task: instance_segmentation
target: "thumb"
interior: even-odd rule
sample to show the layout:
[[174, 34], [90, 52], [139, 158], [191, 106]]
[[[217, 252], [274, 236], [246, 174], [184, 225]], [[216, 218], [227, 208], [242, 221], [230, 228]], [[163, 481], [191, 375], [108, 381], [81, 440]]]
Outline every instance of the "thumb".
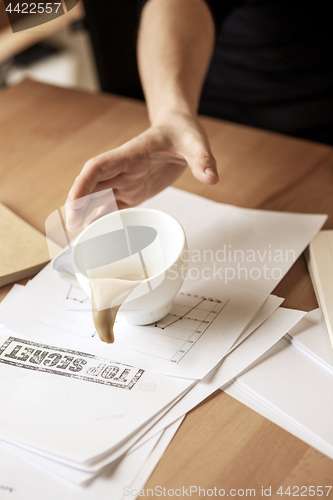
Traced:
[[215, 158], [209, 149], [203, 149], [196, 154], [192, 154], [188, 159], [188, 164], [191, 170], [193, 175], [201, 182], [207, 184], [216, 184], [219, 180]]

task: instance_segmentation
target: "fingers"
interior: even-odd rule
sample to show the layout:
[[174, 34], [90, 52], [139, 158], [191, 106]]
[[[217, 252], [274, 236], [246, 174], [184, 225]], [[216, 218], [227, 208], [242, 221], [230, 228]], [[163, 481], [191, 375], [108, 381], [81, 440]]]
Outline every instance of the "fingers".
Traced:
[[[88, 161], [84, 166], [81, 172], [74, 182], [66, 201], [66, 226], [69, 231], [77, 230], [80, 225], [84, 224], [86, 217], [93, 207], [90, 202], [90, 209], [87, 211], [88, 196], [97, 191], [107, 190], [116, 186], [124, 164], [124, 156], [115, 150], [100, 155]], [[114, 177], [117, 181], [112, 181]], [[93, 201], [89, 197], [89, 202]], [[110, 195], [113, 198], [112, 192]]]
[[83, 229], [92, 222], [92, 218], [95, 217], [96, 213], [100, 213], [99, 218], [102, 214], [102, 210], [107, 210], [107, 213], [117, 210], [117, 206], [113, 191], [112, 189], [108, 189], [96, 192], [78, 199], [71, 202], [67, 202], [65, 206], [66, 220], [66, 229], [71, 232]]
[[219, 180], [216, 161], [211, 151], [208, 138], [204, 129], [197, 119], [189, 118], [182, 125], [177, 142], [177, 149], [182, 156], [184, 157], [194, 176], [201, 182], [207, 184], [216, 184]]
[[145, 132], [137, 137], [117, 148], [99, 155], [89, 160], [84, 166], [81, 172], [75, 180], [67, 199], [67, 203], [88, 195], [98, 190], [106, 189], [113, 186], [114, 179], [121, 174], [141, 163], [144, 156], [147, 154], [145, 146]]
[[[67, 213], [67, 226], [69, 230], [76, 230], [77, 226], [84, 223], [89, 208], [80, 200], [94, 193], [112, 188], [119, 209], [137, 205], [155, 194], [173, 182], [188, 164], [193, 174], [200, 182], [207, 184], [217, 184], [218, 176], [215, 159], [211, 152], [207, 136], [197, 119], [177, 115], [175, 120], [168, 120], [167, 123], [154, 126], [120, 147], [97, 156], [87, 162], [73, 184], [67, 199], [69, 209]], [[98, 213], [98, 217], [104, 213], [103, 209]]]
[[194, 176], [201, 182], [207, 184], [216, 184], [219, 180], [219, 178], [215, 159], [210, 149], [208, 140], [205, 136], [194, 134], [192, 140], [186, 144], [185, 157], [190, 168]]
[[103, 154], [89, 160], [84, 166], [78, 177], [76, 178], [67, 198], [67, 202], [70, 202], [88, 195], [94, 192], [99, 182], [109, 180], [113, 177], [117, 176], [121, 171], [122, 168], [120, 159], [115, 150]]
[[216, 160], [210, 152], [206, 151], [200, 154], [194, 158], [189, 159], [188, 163], [194, 176], [201, 182], [207, 184], [216, 184], [219, 180], [216, 164]]

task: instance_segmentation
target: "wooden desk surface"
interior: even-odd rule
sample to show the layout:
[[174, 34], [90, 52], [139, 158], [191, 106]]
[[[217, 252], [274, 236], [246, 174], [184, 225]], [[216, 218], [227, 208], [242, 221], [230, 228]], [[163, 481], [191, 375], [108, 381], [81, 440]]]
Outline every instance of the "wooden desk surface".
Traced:
[[[120, 145], [148, 127], [147, 111], [142, 103], [108, 95], [95, 95], [49, 86], [28, 80], [0, 94], [0, 201], [42, 232], [46, 217], [65, 202], [68, 190], [86, 160], [95, 155]], [[150, 489], [158, 486], [175, 489], [195, 485], [202, 488], [245, 489], [256, 488], [256, 497], [261, 498], [261, 487], [272, 488], [271, 498], [281, 499], [276, 490], [281, 486], [327, 486], [333, 484], [333, 461], [219, 390], [188, 415], [147, 484]], [[221, 181], [217, 186], [200, 185], [187, 170], [174, 186], [217, 201], [250, 208], [313, 213], [326, 213], [330, 215], [325, 227], [333, 229], [333, 148], [233, 124], [210, 118], [202, 118], [218, 163]], [[277, 294], [286, 298], [284, 306], [307, 310], [318, 307], [303, 257], [302, 256], [275, 290]], [[0, 289], [0, 300], [9, 290], [10, 286]]]

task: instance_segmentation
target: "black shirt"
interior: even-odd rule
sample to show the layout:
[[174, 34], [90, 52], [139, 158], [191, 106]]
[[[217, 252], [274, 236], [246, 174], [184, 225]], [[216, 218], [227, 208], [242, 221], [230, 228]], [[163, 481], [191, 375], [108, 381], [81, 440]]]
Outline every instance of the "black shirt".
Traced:
[[214, 18], [216, 29], [216, 44], [213, 57], [204, 86], [199, 111], [204, 114], [240, 123], [328, 143], [333, 145], [333, 47], [332, 24], [329, 2], [320, 0], [316, 3], [294, 0], [206, 0]]

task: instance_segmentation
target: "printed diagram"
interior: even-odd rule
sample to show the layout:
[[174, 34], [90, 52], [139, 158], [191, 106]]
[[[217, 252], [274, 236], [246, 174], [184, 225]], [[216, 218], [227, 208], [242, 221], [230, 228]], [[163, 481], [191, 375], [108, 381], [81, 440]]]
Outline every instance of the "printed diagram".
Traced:
[[70, 285], [66, 298], [68, 300], [72, 300], [78, 302], [82, 304], [84, 303], [88, 303], [88, 305], [90, 301], [86, 294], [81, 288]]
[[196, 325], [192, 322], [198, 322], [201, 324], [209, 324], [208, 315], [217, 313], [217, 309], [221, 303], [221, 301], [189, 294], [180, 293], [169, 314], [159, 321], [155, 323], [155, 327], [163, 329], [167, 328], [182, 320], [182, 324], [177, 326], [189, 329], [188, 326], [191, 322], [193, 327]]
[[228, 301], [224, 302], [211, 298], [196, 295], [180, 293], [176, 298], [170, 313], [161, 320], [155, 323], [155, 328], [161, 329], [160, 334], [169, 335], [172, 337], [176, 336], [184, 341], [181, 347], [175, 353], [169, 361], [176, 363], [180, 361], [199, 339], [216, 318], [226, 305]]
[[[162, 319], [154, 324], [142, 326], [129, 325], [123, 321], [117, 319], [115, 332], [118, 345], [127, 349], [141, 352], [149, 355], [167, 360], [173, 363], [178, 363], [184, 357], [211, 325], [227, 304], [229, 300], [223, 301], [194, 294], [178, 293], [170, 313]], [[78, 312], [86, 312], [91, 311], [90, 300], [80, 288], [70, 286], [66, 296], [66, 301], [75, 301], [79, 306]], [[89, 337], [98, 338], [97, 332], [90, 327]]]

